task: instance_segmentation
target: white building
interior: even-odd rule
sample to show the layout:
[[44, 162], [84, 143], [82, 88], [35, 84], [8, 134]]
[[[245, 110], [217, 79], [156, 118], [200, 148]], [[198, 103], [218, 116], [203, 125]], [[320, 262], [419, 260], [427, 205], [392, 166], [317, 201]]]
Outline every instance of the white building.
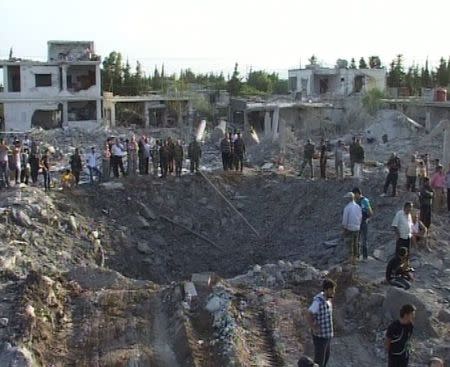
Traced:
[[100, 58], [94, 54], [94, 43], [90, 41], [48, 41], [48, 58], [46, 62], [16, 59], [0, 60], [0, 88], [0, 105], [3, 103], [5, 130], [25, 131], [34, 126], [51, 127], [75, 125], [81, 126], [101, 122], [101, 85]]
[[382, 91], [386, 89], [386, 69], [359, 69], [341, 68], [337, 67], [333, 68], [325, 68], [318, 65], [308, 65], [306, 68], [289, 70], [289, 87], [291, 92], [296, 94], [299, 93], [302, 98], [317, 97], [343, 97], [366, 92], [371, 89], [376, 88]]

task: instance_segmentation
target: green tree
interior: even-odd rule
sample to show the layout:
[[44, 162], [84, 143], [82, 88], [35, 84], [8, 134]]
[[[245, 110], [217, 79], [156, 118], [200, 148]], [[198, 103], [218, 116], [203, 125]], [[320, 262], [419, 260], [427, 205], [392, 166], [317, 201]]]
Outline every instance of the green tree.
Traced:
[[236, 62], [232, 76], [228, 82], [228, 92], [229, 92], [231, 96], [238, 96], [242, 87], [242, 84], [238, 68], [238, 63]]
[[442, 57], [441, 57], [439, 66], [438, 67], [436, 73], [436, 81], [438, 86], [443, 87], [447, 87], [449, 83], [449, 79], [448, 68], [446, 60]]
[[308, 60], [311, 66], [312, 65], [317, 65], [318, 61], [316, 56], [313, 54]]
[[403, 55], [399, 54], [400, 55], [397, 55], [396, 59], [392, 61], [390, 65], [390, 69], [387, 78], [387, 83], [389, 87], [400, 87], [404, 86], [405, 76], [405, 74], [403, 64]]
[[427, 58], [425, 65], [425, 67], [422, 67], [421, 72], [421, 83], [422, 87], [427, 88], [432, 88], [432, 80], [429, 69], [428, 63], [428, 59]]
[[250, 70], [250, 71], [247, 78], [247, 85], [255, 89], [265, 93], [269, 93], [272, 92], [272, 80], [269, 76], [267, 72], [263, 71], [254, 71]]
[[354, 58], [352, 58], [350, 63], [350, 67], [348, 68], [352, 69], [356, 69], [357, 67], [356, 68], [356, 63]]
[[359, 61], [359, 69], [367, 69], [367, 64], [364, 58], [365, 57], [361, 57]]
[[157, 90], [157, 91], [161, 89], [162, 85], [161, 77], [157, 67], [156, 65], [155, 67], [152, 80], [152, 89]]
[[370, 56], [369, 59], [369, 67], [372, 69], [380, 69], [382, 67], [380, 58], [378, 57], [380, 56]]

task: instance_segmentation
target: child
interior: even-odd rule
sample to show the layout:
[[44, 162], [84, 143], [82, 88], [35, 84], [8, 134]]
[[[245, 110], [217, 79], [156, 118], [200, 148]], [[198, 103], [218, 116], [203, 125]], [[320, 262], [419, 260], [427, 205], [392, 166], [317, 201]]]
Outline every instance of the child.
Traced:
[[62, 175], [61, 178], [61, 186], [63, 189], [64, 190], [68, 189], [71, 190], [75, 183], [75, 177], [71, 172], [69, 169], [66, 169]]

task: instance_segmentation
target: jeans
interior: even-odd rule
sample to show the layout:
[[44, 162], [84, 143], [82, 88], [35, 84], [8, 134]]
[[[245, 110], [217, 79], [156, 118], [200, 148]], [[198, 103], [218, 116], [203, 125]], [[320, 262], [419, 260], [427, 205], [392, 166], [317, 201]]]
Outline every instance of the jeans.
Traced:
[[383, 191], [386, 195], [390, 184], [391, 186], [392, 184], [392, 190], [393, 194], [391, 195], [395, 196], [396, 194], [396, 190], [398, 178], [398, 173], [388, 173], [385, 183]]
[[313, 335], [314, 351], [314, 362], [318, 364], [319, 366], [320, 367], [324, 367], [326, 366], [330, 356], [331, 346], [331, 338], [326, 338], [318, 337]]
[[416, 190], [416, 176], [407, 176], [406, 179], [407, 179], [406, 186], [406, 190], [409, 191], [415, 192]]
[[45, 192], [46, 190], [47, 192], [50, 188], [50, 180], [51, 182], [50, 172], [45, 170], [43, 170], [44, 185]]
[[88, 167], [89, 171], [90, 179], [90, 183], [93, 184], [94, 182], [94, 174], [96, 174], [100, 182], [102, 175], [100, 171], [97, 167]]
[[200, 171], [199, 170], [199, 161], [198, 157], [197, 159], [192, 159], [191, 157], [190, 164], [190, 172], [193, 173], [195, 169], [196, 172]]
[[308, 165], [310, 166], [310, 177], [312, 178], [314, 177], [314, 173], [313, 164], [312, 158], [305, 158], [302, 163], [302, 165], [300, 169], [299, 176], [301, 176], [302, 175], [304, 170], [307, 164]]
[[367, 259], [368, 255], [367, 237], [368, 235], [368, 225], [367, 220], [363, 220], [361, 223], [359, 235], [360, 252], [362, 252], [363, 259]]
[[343, 178], [344, 176], [343, 172], [344, 166], [343, 161], [336, 161], [335, 163], [336, 177], [339, 178]]
[[411, 287], [411, 285], [409, 281], [403, 277], [399, 276], [400, 277], [396, 277], [389, 280], [389, 284], [393, 285], [393, 286], [407, 290]]

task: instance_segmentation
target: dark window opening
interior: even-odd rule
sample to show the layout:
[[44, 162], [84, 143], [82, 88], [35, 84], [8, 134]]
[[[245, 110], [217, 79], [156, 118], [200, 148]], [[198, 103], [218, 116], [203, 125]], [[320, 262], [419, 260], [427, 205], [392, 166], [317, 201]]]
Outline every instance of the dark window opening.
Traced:
[[356, 76], [354, 80], [354, 92], [357, 93], [361, 92], [362, 88], [363, 90], [364, 81], [364, 77], [362, 76]]
[[31, 123], [32, 127], [40, 127], [44, 129], [50, 129], [57, 128], [61, 126], [61, 115], [60, 111], [56, 110], [35, 110], [32, 116]]
[[86, 90], [95, 85], [96, 85], [96, 67], [91, 65], [87, 66], [82, 65], [80, 66], [69, 66], [67, 70], [67, 87], [69, 91], [73, 92], [77, 92], [82, 90]]
[[21, 79], [20, 66], [15, 66], [11, 65], [7, 67], [8, 75], [8, 92], [20, 92], [21, 90]]
[[68, 102], [68, 121], [81, 121], [96, 120], [96, 107], [97, 109], [96, 101], [81, 101], [77, 102]]
[[319, 90], [320, 94], [324, 94], [328, 92], [329, 88], [329, 79], [327, 78], [321, 78], [319, 82]]
[[36, 87], [48, 87], [52, 86], [51, 74], [35, 74], [35, 83]]
[[289, 87], [290, 91], [296, 91], [297, 89], [297, 77], [289, 77]]

